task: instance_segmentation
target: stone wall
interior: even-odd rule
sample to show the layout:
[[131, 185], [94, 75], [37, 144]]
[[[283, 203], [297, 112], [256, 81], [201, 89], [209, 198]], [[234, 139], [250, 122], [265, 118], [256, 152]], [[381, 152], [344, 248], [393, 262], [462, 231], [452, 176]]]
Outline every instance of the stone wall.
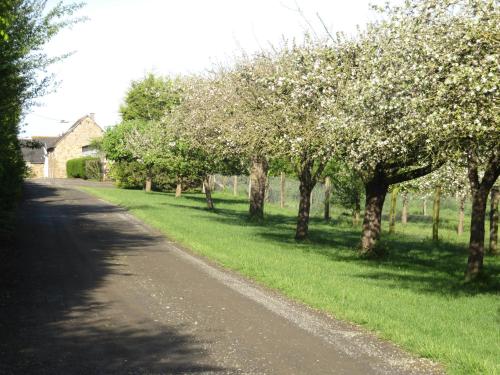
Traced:
[[35, 164], [29, 163], [31, 162], [26, 162], [26, 164], [29, 170], [29, 178], [42, 178], [44, 174], [44, 164], [38, 164], [40, 163]]
[[60, 178], [66, 178], [66, 162], [70, 159], [82, 157], [82, 147], [90, 144], [93, 139], [101, 137], [103, 134], [103, 130], [89, 117], [85, 117], [77, 122], [57, 143], [53, 151], [49, 153], [49, 177]]

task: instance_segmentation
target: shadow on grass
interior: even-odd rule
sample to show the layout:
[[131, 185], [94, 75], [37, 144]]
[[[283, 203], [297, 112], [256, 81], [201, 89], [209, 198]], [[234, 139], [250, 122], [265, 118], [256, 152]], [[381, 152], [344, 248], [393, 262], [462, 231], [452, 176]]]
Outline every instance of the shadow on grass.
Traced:
[[[435, 243], [419, 236], [399, 233], [392, 235], [383, 232], [380, 245], [385, 251], [385, 256], [378, 259], [363, 259], [359, 257], [356, 250], [359, 244], [360, 228], [353, 228], [338, 220], [333, 220], [327, 224], [321, 218], [311, 218], [309, 239], [300, 243], [294, 240], [296, 217], [283, 214], [267, 213], [264, 220], [259, 223], [249, 221], [247, 213], [230, 205], [247, 203], [242, 199], [225, 199], [215, 198], [215, 204], [224, 206], [211, 212], [210, 220], [228, 226], [255, 226], [254, 234], [269, 241], [277, 243], [291, 251], [299, 251], [319, 254], [332, 261], [341, 262], [356, 262], [370, 271], [353, 275], [361, 280], [375, 280], [390, 288], [404, 288], [421, 293], [439, 294], [452, 297], [462, 295], [495, 294], [500, 292], [500, 264], [495, 258], [486, 257], [483, 277], [473, 283], [463, 283], [463, 274], [468, 256], [466, 246], [445, 242]], [[174, 206], [201, 212], [210, 212], [203, 207], [187, 205], [180, 203], [162, 203], [168, 206]], [[204, 203], [204, 197], [189, 197], [188, 200]]]
[[[408, 215], [408, 220], [407, 218], [409, 224], [416, 224], [428, 226], [431, 225], [433, 221], [432, 216], [428, 216], [411, 214], [412, 215]], [[458, 224], [457, 220], [451, 219], [444, 217], [440, 217], [439, 224], [440, 229], [456, 230]], [[389, 215], [385, 213], [382, 217], [383, 221], [389, 221]], [[396, 222], [401, 224], [401, 215], [397, 213], [396, 218]]]
[[[248, 200], [240, 197], [228, 198], [217, 197], [213, 197], [214, 201], [214, 205], [220, 204], [229, 205], [234, 205], [247, 204]], [[182, 199], [194, 202], [201, 205], [206, 205], [206, 199], [204, 195], [197, 195], [190, 193], [192, 194], [186, 194], [182, 195]], [[171, 193], [159, 193], [162, 194], [167, 194], [171, 196], [175, 195]]]

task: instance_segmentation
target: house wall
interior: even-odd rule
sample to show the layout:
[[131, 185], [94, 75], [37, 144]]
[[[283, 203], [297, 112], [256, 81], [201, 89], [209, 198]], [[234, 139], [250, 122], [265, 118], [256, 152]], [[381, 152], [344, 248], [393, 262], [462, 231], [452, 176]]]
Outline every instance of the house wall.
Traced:
[[82, 157], [82, 147], [90, 144], [93, 139], [101, 137], [103, 133], [102, 129], [89, 117], [85, 117], [76, 127], [68, 132], [55, 146], [54, 150], [49, 153], [49, 177], [60, 178], [66, 178], [66, 162], [70, 159]]
[[31, 162], [26, 162], [26, 164], [29, 169], [29, 177], [32, 178], [41, 178], [44, 176], [44, 172], [43, 170], [44, 164], [38, 164], [40, 163], [35, 164], [29, 163]]

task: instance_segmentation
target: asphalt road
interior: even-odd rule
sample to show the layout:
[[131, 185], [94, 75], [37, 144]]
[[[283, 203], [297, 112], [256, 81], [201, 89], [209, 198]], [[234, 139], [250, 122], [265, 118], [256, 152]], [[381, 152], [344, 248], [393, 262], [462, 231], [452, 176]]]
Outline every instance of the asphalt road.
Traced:
[[71, 187], [50, 181], [26, 183], [25, 199], [20, 209], [13, 251], [14, 257], [9, 264], [9, 281], [3, 283], [0, 305], [0, 374], [218, 374], [406, 374], [439, 373], [439, 367], [425, 360], [417, 359], [359, 329], [297, 304], [241, 278], [181, 249], [119, 208], [105, 203]]

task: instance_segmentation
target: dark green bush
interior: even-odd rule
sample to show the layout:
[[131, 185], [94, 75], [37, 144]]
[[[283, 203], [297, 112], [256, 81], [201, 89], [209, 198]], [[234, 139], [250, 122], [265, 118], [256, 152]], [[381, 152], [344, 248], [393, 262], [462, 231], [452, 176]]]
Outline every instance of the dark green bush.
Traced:
[[102, 165], [101, 161], [97, 158], [92, 159], [86, 160], [85, 165], [85, 174], [86, 178], [99, 181], [102, 180]]
[[67, 177], [72, 178], [92, 179], [96, 179], [100, 180], [101, 176], [101, 164], [99, 158], [91, 157], [82, 157], [68, 160], [66, 166]]
[[[110, 167], [110, 175], [118, 187], [128, 189], [143, 189], [145, 184], [146, 176], [146, 169], [144, 165], [136, 161], [119, 161], [111, 164]], [[152, 169], [153, 190], [158, 191], [171, 191], [175, 189], [176, 183], [175, 178], [170, 175], [166, 170], [158, 166], [154, 166]], [[193, 186], [199, 187], [201, 185], [201, 181], [196, 181], [196, 184], [186, 185], [187, 189]]]
[[146, 178], [146, 173], [145, 169], [143, 165], [136, 161], [120, 161], [110, 164], [110, 176], [115, 182], [118, 187], [128, 189], [142, 189], [144, 186], [144, 182]]

